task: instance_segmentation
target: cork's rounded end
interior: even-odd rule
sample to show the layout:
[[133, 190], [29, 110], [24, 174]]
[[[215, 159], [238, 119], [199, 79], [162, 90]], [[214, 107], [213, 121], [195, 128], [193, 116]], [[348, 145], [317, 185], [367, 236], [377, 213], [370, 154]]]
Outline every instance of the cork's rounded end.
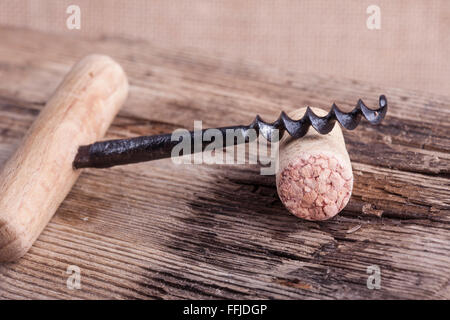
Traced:
[[306, 154], [301, 157], [297, 158], [286, 167], [283, 170], [277, 178], [277, 188], [280, 199], [289, 211], [298, 217], [309, 220], [327, 220], [339, 213], [347, 204], [351, 195], [353, 184], [353, 176], [351, 168], [338, 159], [334, 156], [321, 153], [316, 155], [310, 154]]

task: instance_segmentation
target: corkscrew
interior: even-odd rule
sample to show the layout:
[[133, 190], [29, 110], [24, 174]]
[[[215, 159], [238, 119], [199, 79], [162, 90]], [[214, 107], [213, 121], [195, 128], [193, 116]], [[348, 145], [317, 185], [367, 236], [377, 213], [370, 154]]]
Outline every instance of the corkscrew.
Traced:
[[[348, 113], [341, 111], [334, 102], [327, 116], [319, 117], [308, 107], [303, 117], [298, 120], [292, 119], [283, 111], [277, 120], [271, 123], [265, 122], [258, 114], [252, 123], [247, 126], [243, 125], [215, 128], [223, 135], [224, 147], [252, 141], [252, 135], [248, 134], [249, 130], [255, 130], [256, 136], [261, 135], [270, 142], [274, 141], [274, 132], [278, 132], [277, 139], [281, 138], [285, 132], [296, 139], [303, 137], [308, 131], [311, 126], [321, 134], [327, 134], [333, 129], [336, 121], [347, 130], [354, 130], [360, 122], [362, 115], [372, 125], [379, 124], [386, 115], [388, 107], [386, 97], [382, 94], [379, 98], [379, 108], [374, 110], [368, 108], [360, 98], [354, 109]], [[102, 141], [80, 147], [73, 163], [75, 169], [88, 167], [103, 168], [126, 164], [155, 160], [170, 157], [173, 147], [179, 143], [183, 137], [174, 140], [172, 134], [157, 135]], [[199, 131], [192, 131], [188, 133], [193, 142], [196, 135], [203, 134], [207, 129]], [[233, 129], [236, 139], [225, 139], [228, 131]], [[191, 147], [192, 153], [202, 151], [211, 141], [202, 141], [202, 149], [197, 151]]]
[[[341, 130], [330, 131], [336, 121], [349, 130], [355, 128], [363, 115], [371, 124], [379, 123], [387, 112], [387, 102], [385, 96], [380, 96], [380, 108], [376, 110], [368, 109], [361, 100], [353, 111], [345, 114], [334, 105], [328, 115], [321, 109], [319, 117], [310, 110], [298, 113], [300, 120], [290, 119], [284, 112], [274, 123], [266, 123], [258, 116], [250, 125], [219, 128], [211, 131], [197, 129], [191, 132], [184, 130], [182, 135], [176, 135], [180, 130], [167, 134], [97, 142], [90, 145], [84, 145], [102, 137], [127, 97], [128, 91], [128, 80], [121, 66], [109, 57], [95, 54], [87, 56], [75, 64], [58, 87], [28, 131], [19, 147], [0, 171], [0, 262], [17, 260], [29, 250], [68, 193], [80, 174], [78, 168], [91, 167], [104, 168], [122, 164], [133, 163], [170, 157], [181, 148], [187, 154], [209, 150], [208, 146], [214, 142], [204, 142], [209, 135], [214, 138], [215, 150], [224, 146], [219, 141], [221, 137], [227, 146], [256, 140], [259, 135], [276, 142], [276, 131], [282, 136], [286, 131], [294, 137], [299, 138], [306, 134], [310, 126], [321, 133], [330, 133], [325, 135], [314, 134], [314, 139], [295, 139], [290, 143], [279, 143], [279, 161], [270, 162], [271, 173], [276, 174], [277, 191], [283, 204], [295, 215], [310, 220], [324, 220], [336, 215], [346, 204], [351, 196], [352, 184], [352, 169]], [[321, 146], [313, 155], [308, 149], [315, 144]], [[189, 137], [192, 152], [186, 149]], [[278, 162], [280, 170], [275, 170]]]

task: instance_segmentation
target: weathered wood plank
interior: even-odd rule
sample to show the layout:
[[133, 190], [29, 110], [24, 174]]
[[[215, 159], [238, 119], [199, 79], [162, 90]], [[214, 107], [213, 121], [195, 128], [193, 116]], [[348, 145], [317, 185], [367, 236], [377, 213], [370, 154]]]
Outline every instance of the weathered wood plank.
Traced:
[[[108, 138], [170, 132], [179, 127], [193, 128], [193, 120], [202, 120], [205, 127], [250, 123], [257, 113], [266, 119], [275, 119], [281, 110], [289, 111], [307, 104], [328, 109], [334, 101], [348, 111], [360, 97], [370, 106], [375, 106], [379, 94], [386, 93], [391, 108], [382, 126], [372, 127], [364, 123], [356, 130], [344, 133], [355, 173], [354, 192], [349, 204], [342, 214], [328, 222], [306, 222], [292, 216], [283, 207], [277, 196], [273, 176], [260, 176], [258, 167], [250, 165], [175, 165], [169, 159], [103, 170], [86, 170], [30, 252], [21, 261], [0, 266], [0, 298], [166, 298], [314, 298], [450, 298], [448, 268], [450, 264], [449, 214], [450, 210], [450, 98], [369, 85], [355, 81], [281, 72], [254, 65], [214, 59], [193, 53], [165, 51], [141, 42], [130, 42], [120, 39], [102, 39], [94, 42], [11, 29], [0, 29], [0, 78], [9, 80], [0, 82], [0, 166], [6, 161], [61, 79], [73, 63], [86, 53], [98, 52], [109, 54], [123, 65], [130, 79], [131, 91], [129, 99], [108, 132]], [[68, 290], [66, 269], [70, 264], [80, 267], [82, 274], [82, 290]], [[381, 290], [368, 290], [366, 267], [377, 264], [381, 270]]]

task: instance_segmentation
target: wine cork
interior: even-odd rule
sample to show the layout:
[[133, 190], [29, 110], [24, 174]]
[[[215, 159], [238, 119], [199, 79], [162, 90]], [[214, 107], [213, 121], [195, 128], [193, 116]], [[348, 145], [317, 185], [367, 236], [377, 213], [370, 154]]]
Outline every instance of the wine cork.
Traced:
[[[294, 139], [288, 133], [281, 139], [279, 149], [279, 168], [276, 178], [277, 189], [279, 197], [287, 209], [298, 217], [309, 220], [326, 220], [338, 214], [347, 204], [351, 195], [353, 184], [353, 177], [351, 163], [340, 126], [337, 122], [332, 131], [324, 135], [320, 134], [311, 127], [306, 135], [299, 139]], [[290, 113], [289, 117], [293, 119], [300, 119], [306, 111], [306, 107]], [[317, 116], [325, 116], [327, 112], [321, 109], [311, 108]]]

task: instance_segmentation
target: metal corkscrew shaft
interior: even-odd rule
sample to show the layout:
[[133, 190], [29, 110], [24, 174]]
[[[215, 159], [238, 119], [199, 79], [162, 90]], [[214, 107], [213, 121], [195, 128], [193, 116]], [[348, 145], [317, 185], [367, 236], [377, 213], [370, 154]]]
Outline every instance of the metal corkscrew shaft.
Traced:
[[[333, 128], [337, 120], [344, 129], [353, 130], [358, 126], [362, 115], [370, 123], [374, 125], [379, 124], [385, 116], [388, 108], [386, 97], [382, 94], [379, 98], [379, 108], [374, 110], [368, 108], [361, 99], [357, 103], [356, 107], [348, 113], [342, 112], [334, 103], [326, 116], [318, 117], [309, 107], [301, 119], [297, 120], [290, 119], [283, 111], [277, 120], [271, 123], [264, 122], [258, 115], [249, 126], [235, 126], [216, 128], [223, 137], [224, 147], [252, 141], [255, 135], [249, 135], [248, 130], [254, 130], [257, 135], [261, 135], [269, 141], [275, 139], [274, 132], [278, 130], [277, 138], [281, 138], [286, 131], [294, 138], [301, 138], [306, 134], [311, 126], [321, 134], [328, 134]], [[167, 158], [171, 157], [172, 149], [185, 137], [181, 136], [177, 139], [173, 139], [173, 134], [158, 135], [103, 141], [80, 147], [73, 163], [74, 169], [90, 167], [102, 168]], [[211, 142], [202, 140], [202, 148], [194, 148], [194, 143], [196, 136], [202, 137], [207, 129], [200, 131], [190, 131], [188, 135], [192, 142], [191, 153], [200, 152]], [[225, 138], [232, 129], [234, 136], [232, 140]]]

